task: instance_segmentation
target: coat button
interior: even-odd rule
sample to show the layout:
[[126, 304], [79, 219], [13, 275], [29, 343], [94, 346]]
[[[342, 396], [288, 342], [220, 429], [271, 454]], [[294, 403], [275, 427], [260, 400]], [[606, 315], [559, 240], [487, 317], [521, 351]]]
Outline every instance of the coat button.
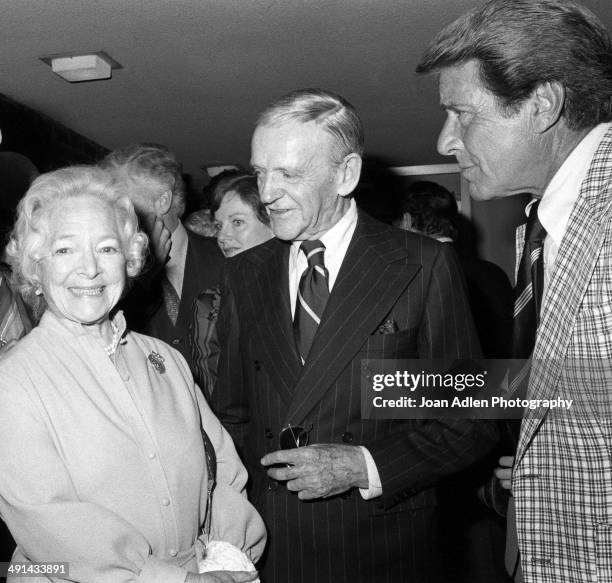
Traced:
[[162, 498], [161, 500], [161, 504], [166, 507], [170, 505], [170, 503], [169, 499], [165, 498]]
[[274, 435], [270, 428], [266, 428], [264, 434], [266, 438], [271, 439], [275, 436]]
[[260, 371], [261, 369], [261, 365], [260, 361], [256, 360], [254, 362], [254, 366], [256, 371]]
[[353, 440], [353, 434], [350, 432], [344, 432], [342, 435], [342, 441], [346, 443], [351, 443]]
[[178, 345], [180, 343], [180, 339], [178, 338], [174, 338], [173, 340], [172, 338], [171, 344], [174, 346]]
[[176, 557], [178, 553], [175, 549], [170, 549], [168, 554], [172, 557]]

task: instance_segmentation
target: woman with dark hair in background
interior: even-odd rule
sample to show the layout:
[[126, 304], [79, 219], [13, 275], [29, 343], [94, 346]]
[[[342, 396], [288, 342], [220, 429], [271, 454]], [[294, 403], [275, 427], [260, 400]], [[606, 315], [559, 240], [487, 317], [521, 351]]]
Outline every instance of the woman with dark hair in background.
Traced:
[[[267, 211], [259, 196], [256, 179], [252, 174], [239, 170], [226, 170], [214, 178], [214, 182], [211, 187], [212, 199], [211, 207], [218, 244], [225, 257], [231, 257], [268, 240], [273, 236]], [[206, 290], [197, 297], [194, 305], [195, 313], [195, 325], [191, 338], [192, 358], [196, 368], [195, 377], [209, 398], [216, 380], [216, 373], [219, 351], [215, 328], [215, 322], [218, 312], [220, 300], [220, 289]]]

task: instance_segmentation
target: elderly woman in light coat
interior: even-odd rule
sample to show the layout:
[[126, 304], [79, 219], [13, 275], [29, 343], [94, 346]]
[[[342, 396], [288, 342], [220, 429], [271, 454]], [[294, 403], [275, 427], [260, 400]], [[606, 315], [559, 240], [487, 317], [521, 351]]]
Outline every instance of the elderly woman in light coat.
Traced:
[[[127, 331], [122, 313], [114, 310], [125, 289], [127, 278], [136, 276], [142, 265], [147, 239], [139, 230], [133, 208], [102, 169], [75, 166], [42, 175], [35, 181], [21, 203], [8, 254], [21, 291], [33, 307], [43, 313], [39, 326], [0, 359], [0, 512], [18, 544], [12, 562], [29, 566], [28, 574], [45, 572], [56, 580], [107, 582], [250, 582], [256, 575], [244, 572], [196, 573], [202, 549], [202, 525], [210, 524], [209, 537], [233, 543], [257, 561], [266, 542], [262, 520], [246, 499], [244, 489], [247, 477], [230, 438], [206, 404], [180, 354], [160, 340]], [[211, 473], [216, 473], [216, 484], [210, 505]], [[56, 562], [66, 562], [65, 567], [43, 565]]]

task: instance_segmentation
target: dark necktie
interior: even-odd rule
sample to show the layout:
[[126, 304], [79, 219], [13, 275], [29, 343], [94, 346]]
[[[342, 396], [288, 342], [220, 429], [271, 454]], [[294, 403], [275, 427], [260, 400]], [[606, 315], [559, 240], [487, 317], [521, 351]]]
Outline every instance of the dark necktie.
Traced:
[[[540, 312], [544, 282], [543, 259], [543, 244], [547, 233], [537, 217], [538, 200], [531, 207], [525, 231], [524, 247], [518, 271], [515, 292], [512, 343], [512, 358], [525, 360], [530, 358], [534, 348]], [[511, 375], [510, 394], [526, 388], [526, 382], [530, 368], [528, 361]]]
[[180, 298], [174, 287], [168, 278], [164, 275], [161, 281], [163, 298], [167, 314], [173, 325], [176, 325], [179, 310]]
[[301, 277], [298, 290], [294, 320], [294, 333], [298, 350], [303, 362], [306, 360], [329, 297], [328, 272], [324, 264], [324, 255], [325, 247], [319, 240], [302, 242], [300, 250], [304, 252], [308, 262], [308, 266]]
[[[531, 205], [525, 232], [524, 246], [518, 271], [515, 292], [512, 344], [512, 358], [524, 361], [515, 365], [510, 373], [510, 384], [509, 391], [511, 395], [525, 396], [531, 365], [531, 357], [535, 344], [537, 329], [539, 322], [544, 280], [543, 261], [543, 248], [546, 232], [536, 215], [540, 200]], [[514, 581], [522, 581], [516, 527], [516, 515], [514, 500], [511, 496], [508, 502], [506, 539], [505, 564]], [[509, 431], [512, 438], [517, 441], [518, 424], [509, 424]]]

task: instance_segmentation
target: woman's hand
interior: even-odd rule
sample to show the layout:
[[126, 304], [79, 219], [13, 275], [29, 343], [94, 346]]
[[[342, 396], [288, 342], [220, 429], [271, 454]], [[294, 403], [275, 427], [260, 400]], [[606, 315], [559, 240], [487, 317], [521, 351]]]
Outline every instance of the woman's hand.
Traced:
[[248, 583], [257, 579], [258, 575], [256, 571], [249, 572], [243, 571], [213, 571], [200, 574], [189, 573], [186, 578], [185, 583]]

